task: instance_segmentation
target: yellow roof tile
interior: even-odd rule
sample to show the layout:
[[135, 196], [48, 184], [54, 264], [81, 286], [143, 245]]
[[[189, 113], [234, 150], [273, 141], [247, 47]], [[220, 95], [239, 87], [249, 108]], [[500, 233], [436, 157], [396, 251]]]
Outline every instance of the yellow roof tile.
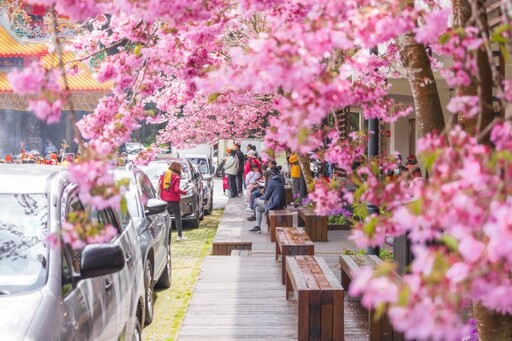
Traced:
[[[45, 43], [18, 43], [0, 24], [0, 57], [8, 57], [40, 56], [43, 66], [47, 69], [54, 67], [58, 69], [58, 59], [56, 53], [48, 54], [47, 47]], [[111, 83], [100, 83], [93, 78], [91, 70], [88, 65], [81, 62], [77, 62], [79, 71], [76, 75], [67, 75], [68, 84], [70, 91], [74, 92], [85, 91], [109, 91], [111, 88]], [[12, 92], [12, 88], [7, 79], [7, 73], [0, 71], [0, 92]], [[63, 56], [64, 62], [71, 61], [77, 58], [72, 53], [66, 52]], [[60, 83], [64, 89], [63, 79], [59, 79]]]
[[[77, 75], [67, 75], [68, 84], [70, 91], [107, 91], [111, 89], [111, 83], [101, 83], [92, 77], [91, 69], [85, 64], [81, 62], [78, 62], [78, 67], [79, 71]], [[58, 68], [58, 59], [56, 54], [50, 54], [45, 56], [41, 59], [43, 66], [48, 69], [51, 68]], [[63, 55], [63, 61], [66, 62], [75, 60], [76, 58], [71, 52], [65, 52]], [[64, 87], [62, 79], [59, 79], [60, 84]]]
[[19, 42], [10, 35], [1, 24], [0, 26], [0, 57], [10, 57], [33, 56], [39, 56], [43, 55], [47, 53], [47, 47], [45, 43], [23, 43]]

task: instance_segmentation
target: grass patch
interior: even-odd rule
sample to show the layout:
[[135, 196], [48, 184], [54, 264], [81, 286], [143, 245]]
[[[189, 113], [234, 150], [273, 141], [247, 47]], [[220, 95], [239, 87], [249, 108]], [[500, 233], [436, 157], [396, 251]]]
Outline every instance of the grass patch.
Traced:
[[173, 230], [171, 247], [172, 253], [172, 283], [169, 289], [156, 291], [153, 323], [143, 329], [143, 340], [175, 340], [179, 329], [185, 316], [190, 299], [192, 295], [204, 258], [211, 253], [211, 244], [216, 233], [218, 225], [224, 210], [214, 210], [212, 215], [206, 216], [197, 229], [184, 229], [183, 234], [189, 240], [176, 242], [177, 232]]

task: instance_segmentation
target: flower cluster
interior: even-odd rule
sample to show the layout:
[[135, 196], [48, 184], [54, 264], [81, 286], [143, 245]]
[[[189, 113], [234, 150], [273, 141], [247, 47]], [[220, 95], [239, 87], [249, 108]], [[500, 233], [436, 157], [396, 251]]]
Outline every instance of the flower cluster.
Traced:
[[[506, 297], [512, 293], [511, 281], [508, 274], [512, 268], [512, 251], [504, 241], [512, 237], [512, 221], [506, 212], [512, 210], [511, 183], [505, 180], [512, 175], [512, 169], [509, 165], [511, 150], [491, 151], [488, 146], [482, 145], [459, 128], [455, 128], [448, 136], [427, 136], [420, 145], [421, 158], [427, 161], [431, 178], [420, 190], [421, 194], [416, 200], [389, 208], [391, 214], [367, 219], [366, 224], [354, 227], [358, 230], [354, 235], [360, 246], [382, 243], [382, 235], [398, 236], [407, 233], [413, 245], [414, 260], [409, 274], [405, 275], [402, 283], [387, 282], [386, 286], [397, 294], [392, 296], [381, 293], [378, 289], [385, 278], [382, 271], [370, 274], [365, 272], [356, 283], [369, 283], [368, 286], [362, 284], [352, 289], [363, 294], [363, 302], [369, 307], [386, 304], [394, 328], [405, 333], [406, 338], [431, 339], [453, 339], [461, 337], [464, 330], [458, 312], [466, 307], [470, 298], [490, 309], [504, 313], [512, 313], [512, 300]], [[492, 135], [497, 136], [503, 125], [497, 125]], [[422, 328], [413, 327], [418, 321], [422, 321]]]
[[65, 101], [63, 94], [60, 93], [61, 88], [58, 82], [58, 71], [55, 69], [45, 70], [39, 62], [34, 62], [26, 68], [22, 70], [14, 70], [8, 74], [8, 79], [15, 93], [22, 96], [26, 95], [30, 96], [28, 110], [41, 120], [50, 124], [59, 122], [63, 105]]
[[133, 161], [133, 164], [140, 166], [145, 166], [155, 159], [157, 152], [156, 146], [150, 146], [150, 147], [146, 149], [141, 151], [138, 153]]

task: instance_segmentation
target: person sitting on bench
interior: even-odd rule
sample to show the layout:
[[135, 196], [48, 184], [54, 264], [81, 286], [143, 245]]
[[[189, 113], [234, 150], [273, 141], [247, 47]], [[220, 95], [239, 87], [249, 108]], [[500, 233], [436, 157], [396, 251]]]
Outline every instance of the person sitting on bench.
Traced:
[[264, 194], [260, 198], [256, 199], [254, 206], [254, 212], [256, 219], [256, 226], [248, 231], [256, 233], [261, 233], [261, 225], [262, 217], [263, 213], [267, 214], [271, 210], [283, 209], [285, 206], [285, 193], [284, 184], [280, 175], [274, 175], [269, 180], [266, 188]]

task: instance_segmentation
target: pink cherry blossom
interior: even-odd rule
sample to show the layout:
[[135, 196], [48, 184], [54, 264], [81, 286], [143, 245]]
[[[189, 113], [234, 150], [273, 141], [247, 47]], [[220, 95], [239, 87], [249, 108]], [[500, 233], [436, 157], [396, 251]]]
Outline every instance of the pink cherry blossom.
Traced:
[[37, 62], [32, 62], [30, 65], [21, 71], [16, 69], [9, 73], [7, 77], [12, 87], [14, 92], [21, 96], [28, 95], [39, 94], [43, 87], [45, 82], [46, 70]]
[[437, 41], [443, 32], [447, 27], [448, 23], [448, 19], [451, 13], [450, 9], [444, 9], [440, 10], [437, 10], [426, 13], [423, 18], [425, 23], [416, 29], [416, 34], [415, 38], [417, 42], [426, 44], [432, 42]]
[[456, 96], [451, 99], [447, 107], [449, 111], [455, 114], [461, 113], [463, 115], [469, 118], [475, 117], [480, 111], [480, 102], [478, 96]]
[[30, 100], [28, 110], [33, 112], [36, 117], [45, 122], [49, 124], [58, 123], [60, 120], [62, 108], [62, 102], [60, 99], [55, 101], [56, 102], [50, 103], [44, 99], [37, 100]]

